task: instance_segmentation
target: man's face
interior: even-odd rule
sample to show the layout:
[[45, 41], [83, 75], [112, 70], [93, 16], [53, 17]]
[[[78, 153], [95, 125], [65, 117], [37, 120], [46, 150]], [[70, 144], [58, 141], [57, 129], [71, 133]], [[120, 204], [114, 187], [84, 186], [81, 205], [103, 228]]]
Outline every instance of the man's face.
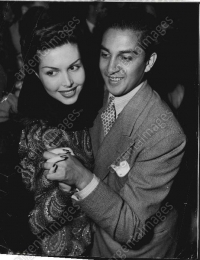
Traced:
[[110, 28], [105, 32], [102, 40], [102, 44], [100, 58], [100, 69], [107, 88], [109, 92], [115, 96], [122, 96], [126, 94], [132, 90], [136, 87], [142, 82], [145, 71], [147, 65], [147, 61], [145, 61], [145, 55], [144, 51], [137, 53], [137, 49], [138, 39], [136, 35], [133, 31], [128, 29], [124, 30]]

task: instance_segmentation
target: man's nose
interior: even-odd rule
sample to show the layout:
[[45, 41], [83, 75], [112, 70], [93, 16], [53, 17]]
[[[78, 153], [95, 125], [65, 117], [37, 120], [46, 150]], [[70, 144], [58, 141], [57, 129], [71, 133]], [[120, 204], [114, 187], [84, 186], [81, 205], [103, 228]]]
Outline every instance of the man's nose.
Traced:
[[115, 58], [111, 58], [108, 64], [107, 70], [108, 72], [108, 74], [112, 74], [118, 72], [119, 71], [119, 67], [117, 65], [116, 59]]
[[62, 85], [65, 86], [70, 87], [72, 84], [73, 83], [71, 78], [69, 74], [66, 72], [64, 72], [62, 76]]

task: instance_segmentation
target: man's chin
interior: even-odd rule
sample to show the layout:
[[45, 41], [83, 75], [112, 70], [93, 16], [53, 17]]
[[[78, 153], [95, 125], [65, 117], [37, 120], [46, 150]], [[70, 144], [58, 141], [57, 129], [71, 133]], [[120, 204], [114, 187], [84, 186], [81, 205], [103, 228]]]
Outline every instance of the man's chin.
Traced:
[[110, 93], [114, 96], [119, 96], [123, 95], [123, 94], [120, 88], [119, 89], [119, 85], [118, 87], [116, 86], [117, 87], [110, 86], [106, 86], [106, 87], [109, 92]]

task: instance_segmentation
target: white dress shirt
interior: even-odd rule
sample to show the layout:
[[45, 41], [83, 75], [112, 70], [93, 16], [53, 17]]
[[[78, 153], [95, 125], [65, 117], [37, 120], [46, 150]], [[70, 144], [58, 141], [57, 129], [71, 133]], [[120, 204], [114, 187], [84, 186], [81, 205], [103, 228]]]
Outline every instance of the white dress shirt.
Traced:
[[[119, 97], [115, 97], [114, 102], [115, 103], [116, 117], [117, 118], [118, 116], [124, 108], [132, 98], [138, 91], [142, 86], [145, 83], [143, 82], [140, 84], [135, 88], [131, 91], [124, 95]], [[109, 94], [108, 101], [110, 96], [114, 96], [110, 93]]]

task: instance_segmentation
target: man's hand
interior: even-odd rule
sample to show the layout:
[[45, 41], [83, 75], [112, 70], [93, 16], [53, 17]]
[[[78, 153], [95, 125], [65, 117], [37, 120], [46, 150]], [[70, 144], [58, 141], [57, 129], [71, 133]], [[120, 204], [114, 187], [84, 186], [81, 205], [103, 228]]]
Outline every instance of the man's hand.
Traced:
[[[58, 166], [55, 173], [49, 173], [46, 175], [47, 179], [52, 180], [56, 180], [63, 183], [63, 182], [69, 185], [75, 185], [80, 191], [84, 188], [89, 184], [93, 177], [93, 174], [88, 170], [73, 156], [67, 153], [66, 158], [63, 158], [63, 161], [57, 162], [56, 165]], [[43, 155], [46, 160], [50, 159], [56, 156], [54, 155], [56, 154], [49, 152], [45, 152]], [[47, 163], [44, 163], [44, 168], [48, 170], [52, 167], [53, 167], [54, 163], [49, 162], [45, 162]]]

